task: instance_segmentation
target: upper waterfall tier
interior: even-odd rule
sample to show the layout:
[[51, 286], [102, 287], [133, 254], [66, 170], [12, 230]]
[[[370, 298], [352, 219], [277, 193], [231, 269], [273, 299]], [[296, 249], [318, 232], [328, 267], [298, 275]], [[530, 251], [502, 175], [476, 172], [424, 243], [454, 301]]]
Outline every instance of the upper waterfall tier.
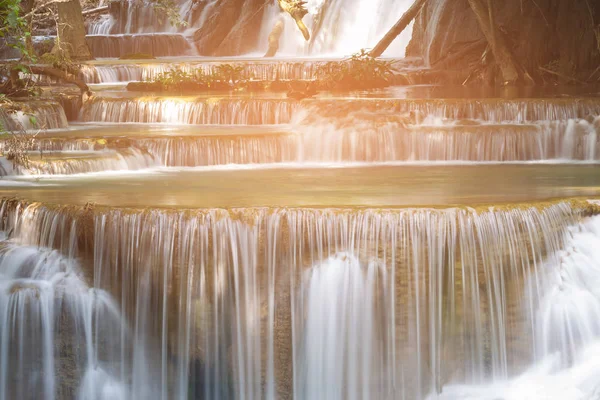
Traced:
[[87, 35], [86, 40], [91, 52], [94, 57], [105, 58], [118, 58], [125, 55], [132, 54], [150, 54], [156, 57], [174, 56], [193, 55], [194, 53], [190, 44], [186, 38], [180, 34], [136, 34], [134, 35]]
[[[89, 26], [88, 33], [97, 35], [120, 34], [196, 32], [196, 45], [201, 55], [240, 55], [252, 52], [264, 53], [268, 47], [268, 36], [277, 21], [282, 20], [285, 24], [280, 52], [293, 55], [349, 55], [363, 48], [372, 48], [407, 9], [412, 4], [412, 0], [309, 0], [306, 5], [309, 12], [303, 19], [311, 32], [311, 40], [307, 42], [297, 29], [295, 22], [288, 14], [282, 14], [276, 1], [243, 0], [239, 1], [201, 0], [180, 0], [175, 2], [185, 26], [174, 26], [153, 9], [155, 4], [141, 0], [123, 0], [109, 3], [110, 16], [103, 16]], [[394, 42], [387, 54], [399, 57], [403, 56], [410, 37], [410, 28]]]
[[[75, 393], [81, 400], [102, 392], [112, 399], [232, 399], [319, 398], [322, 392], [330, 399], [422, 398], [440, 395], [461, 399], [474, 392], [496, 395], [510, 378], [516, 376], [519, 390], [533, 373], [547, 381], [576, 369], [587, 379], [568, 378], [560, 393], [585, 389], [598, 370], [598, 362], [589, 351], [599, 338], [598, 314], [600, 299], [593, 285], [599, 280], [597, 251], [600, 240], [599, 218], [584, 219], [600, 210], [588, 202], [563, 202], [498, 209], [262, 209], [151, 210], [109, 209], [88, 204], [82, 207], [31, 204], [5, 200], [0, 208], [0, 266], [0, 315], [3, 319], [0, 363], [14, 367], [0, 369], [0, 396], [14, 398], [27, 391], [40, 394], [37, 398], [53, 398], [55, 393]], [[41, 379], [22, 380], [25, 364]], [[553, 370], [538, 368], [551, 362]]]

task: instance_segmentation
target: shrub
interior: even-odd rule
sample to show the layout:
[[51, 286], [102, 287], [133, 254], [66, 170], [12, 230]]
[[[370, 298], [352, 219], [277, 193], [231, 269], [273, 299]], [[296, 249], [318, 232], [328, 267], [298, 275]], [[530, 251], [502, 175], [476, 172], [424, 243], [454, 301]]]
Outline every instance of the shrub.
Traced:
[[394, 74], [393, 61], [382, 60], [377, 58], [371, 57], [367, 51], [363, 49], [360, 52], [353, 55], [348, 59], [341, 61], [333, 61], [317, 67], [317, 78], [320, 82], [320, 86], [324, 86], [333, 89], [349, 90], [354, 89], [367, 89], [388, 86], [392, 81]]

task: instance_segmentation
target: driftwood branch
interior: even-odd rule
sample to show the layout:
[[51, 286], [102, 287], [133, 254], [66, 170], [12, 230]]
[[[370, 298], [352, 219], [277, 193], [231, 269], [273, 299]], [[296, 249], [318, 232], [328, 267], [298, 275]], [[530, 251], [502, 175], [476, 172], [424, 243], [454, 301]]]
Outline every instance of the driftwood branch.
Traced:
[[543, 67], [539, 67], [539, 70], [546, 73], [559, 77], [566, 80], [568, 82], [570, 81], [578, 83], [586, 86], [586, 82], [584, 82], [573, 77], [570, 77], [564, 74], [562, 74], [558, 72], [553, 71]]
[[99, 7], [83, 11], [82, 14], [85, 17], [103, 13], [108, 11], [109, 10], [109, 6], [102, 6], [100, 7]]
[[437, 68], [448, 67], [452, 67], [456, 62], [469, 55], [477, 53], [480, 54], [486, 49], [487, 45], [487, 41], [483, 38], [482, 39], [463, 45], [460, 49], [456, 50], [454, 46], [442, 57], [434, 63], [433, 63], [432, 67]]
[[281, 19], [276, 22], [273, 28], [272, 32], [270, 33], [268, 38], [269, 46], [267, 53], [263, 56], [267, 58], [275, 56], [279, 48], [279, 44], [280, 38], [283, 32], [284, 24]]
[[591, 81], [594, 76], [600, 71], [600, 67], [599, 65], [589, 77], [588, 80]]
[[418, 14], [421, 10], [427, 0], [416, 0], [413, 4], [402, 16], [398, 21], [386, 34], [372, 50], [369, 54], [373, 57], [380, 57], [390, 45], [398, 35], [400, 35]]
[[71, 0], [50, 0], [49, 2], [41, 4], [37, 6], [22, 17], [24, 18], [28, 18], [39, 12], [39, 11], [47, 8], [55, 4], [62, 3], [70, 1]]

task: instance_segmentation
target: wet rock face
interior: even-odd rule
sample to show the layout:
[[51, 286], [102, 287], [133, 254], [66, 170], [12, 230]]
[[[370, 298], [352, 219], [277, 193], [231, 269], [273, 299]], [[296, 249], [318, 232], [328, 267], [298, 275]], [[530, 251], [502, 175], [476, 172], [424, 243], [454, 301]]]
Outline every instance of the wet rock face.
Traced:
[[[576, 71], [586, 71], [595, 69], [600, 61], [600, 53], [597, 48], [597, 43], [593, 30], [593, 23], [597, 26], [600, 21], [600, 2], [548, 0], [528, 1], [508, 0], [501, 2], [493, 2], [495, 23], [505, 31], [509, 45], [515, 52], [518, 60], [530, 69], [557, 61], [569, 69]], [[407, 55], [427, 57], [432, 64], [451, 53], [459, 49], [461, 44], [467, 44], [484, 38], [467, 0], [434, 0], [427, 3], [415, 23], [412, 40], [407, 49]], [[463, 67], [456, 64], [457, 69]]]
[[262, 22], [265, 7], [263, 0], [224, 0], [215, 6], [208, 19], [194, 34], [193, 40], [200, 55], [207, 55], [222, 56], [243, 54], [255, 49]]

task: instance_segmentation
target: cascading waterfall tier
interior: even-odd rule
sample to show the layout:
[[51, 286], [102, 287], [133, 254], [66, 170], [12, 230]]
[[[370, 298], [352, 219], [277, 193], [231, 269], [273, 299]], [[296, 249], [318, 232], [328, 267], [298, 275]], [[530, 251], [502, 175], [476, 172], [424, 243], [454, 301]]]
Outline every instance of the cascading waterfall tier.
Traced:
[[[573, 364], [583, 345], [595, 342], [598, 331], [585, 331], [587, 336], [549, 335], [568, 318], [573, 332], [584, 332], [585, 318], [593, 317], [563, 304], [554, 288], [582, 286], [594, 259], [589, 257], [600, 237], [597, 216], [578, 226], [581, 219], [599, 211], [595, 205], [579, 201], [480, 209], [281, 209], [145, 210], [61, 207], [10, 201], [2, 203], [0, 227], [8, 236], [2, 246], [54, 250], [55, 258], [35, 255], [32, 259], [47, 269], [58, 256], [63, 265], [77, 263], [79, 285], [64, 285], [65, 296], [74, 296], [82, 285], [97, 293], [112, 293], [110, 317], [87, 326], [110, 322], [110, 334], [87, 335], [84, 364], [102, 365], [67, 383], [56, 368], [58, 353], [49, 352], [39, 356], [46, 369], [46, 388], [70, 386], [83, 399], [85, 393], [116, 393], [124, 398], [183, 399], [191, 398], [326, 398], [410, 398], [423, 398], [433, 393], [444, 394], [468, 384], [502, 382], [556, 351], [564, 355], [563, 368]], [[28, 386], [17, 378], [18, 369], [4, 368], [1, 393], [23, 393]], [[31, 349], [31, 337], [4, 330], [3, 343], [14, 343], [11, 348]], [[29, 306], [45, 301], [19, 285], [17, 291], [6, 296], [30, 295]], [[56, 335], [51, 323], [39, 327], [40, 334]], [[3, 275], [2, 285], [15, 285], [13, 275]], [[38, 310], [19, 309], [21, 320]], [[56, 322], [59, 313], [51, 313], [46, 319]], [[16, 310], [7, 299], [7, 315]], [[64, 341], [65, 352], [73, 342]]]
[[316, 61], [296, 62], [281, 61], [277, 62], [260, 62], [251, 61], [242, 63], [212, 62], [191, 62], [128, 64], [120, 64], [102, 65], [86, 64], [81, 67], [81, 75], [86, 83], [103, 83], [137, 81], [153, 81], [160, 74], [173, 70], [180, 70], [187, 73], [201, 71], [207, 75], [214, 73], [217, 67], [223, 64], [230, 64], [236, 67], [243, 67], [241, 74], [242, 79], [252, 79], [268, 81], [285, 80], [306, 80], [315, 78], [318, 67], [325, 63]]
[[[0, 399], [40, 399], [49, 400], [57, 398], [103, 399], [129, 399], [123, 385], [113, 378], [127, 363], [121, 355], [130, 345], [126, 322], [119, 313], [119, 306], [107, 292], [89, 286], [85, 273], [77, 259], [76, 226], [66, 222], [67, 218], [59, 213], [42, 215], [33, 208], [21, 209], [11, 216], [4, 213], [6, 204], [2, 206], [3, 216], [11, 219], [19, 215], [9, 231], [3, 231], [0, 252]], [[52, 246], [60, 243], [61, 251], [43, 246], [42, 243]]]
[[281, 99], [223, 98], [187, 98], [183, 97], [157, 98], [149, 97], [145, 98], [125, 99], [96, 97], [91, 99], [83, 105], [80, 120], [87, 122], [99, 121], [106, 122], [127, 122], [193, 124], [238, 124], [251, 125], [280, 124], [289, 122], [293, 111], [299, 104], [295, 102]]
[[399, 114], [412, 113], [416, 123], [422, 123], [427, 117], [457, 120], [470, 119], [477, 119], [490, 122], [509, 122], [520, 123], [546, 120], [555, 121], [563, 121], [575, 118], [593, 118], [600, 114], [600, 101], [595, 99], [578, 99], [565, 101], [561, 99], [509, 100], [499, 99], [465, 100], [461, 99], [429, 100], [358, 99], [348, 100], [338, 99], [334, 101], [317, 99], [300, 102], [287, 99], [251, 98], [233, 96], [214, 98], [165, 97], [116, 98], [96, 97], [85, 103], [82, 110], [81, 120], [87, 122], [149, 122], [192, 124], [276, 124], [289, 123], [294, 112], [303, 109], [313, 118], [323, 117], [327, 118], [352, 115], [359, 117], [367, 115], [374, 121], [379, 120], [387, 121], [391, 118], [398, 118]]
[[498, 98], [466, 99], [350, 99], [320, 100], [310, 105], [307, 101], [307, 106], [312, 106], [309, 110], [309, 114], [315, 117], [344, 116], [351, 114], [364, 117], [364, 113], [368, 113], [373, 120], [380, 118], [385, 121], [386, 116], [391, 112], [402, 113], [412, 113], [417, 122], [433, 117], [452, 120], [475, 119], [492, 122], [507, 122], [522, 123], [547, 120], [552, 121], [579, 118], [591, 118], [600, 115], [600, 99], [590, 98], [578, 98], [564, 99], [558, 98], [536, 99], [504, 99]]
[[84, 152], [80, 151], [52, 152], [30, 152], [30, 158], [27, 165], [14, 165], [10, 162], [0, 159], [0, 167], [4, 175], [67, 175], [104, 171], [135, 170], [153, 167], [160, 165], [150, 153], [134, 148], [117, 151], [90, 151]]
[[[362, 109], [332, 118], [327, 112], [319, 114], [315, 106], [297, 112], [291, 122], [292, 130], [299, 133], [298, 160], [309, 161], [462, 161], [492, 161], [577, 160], [594, 161], [600, 159], [600, 141], [598, 135], [600, 128], [600, 118], [577, 119], [573, 118], [562, 121], [529, 121], [525, 123], [475, 119], [448, 119], [438, 116], [446, 111], [430, 110], [432, 114], [425, 116], [419, 112], [373, 111]], [[467, 113], [481, 118], [481, 113], [473, 110]], [[519, 111], [512, 118], [519, 118]], [[459, 110], [449, 112], [459, 114]]]
[[59, 103], [52, 101], [30, 101], [24, 105], [23, 110], [9, 113], [3, 112], [0, 116], [0, 122], [5, 129], [18, 131], [25, 130], [63, 129], [68, 127], [68, 121], [64, 109]]
[[117, 58], [124, 55], [141, 53], [152, 55], [156, 57], [190, 55], [192, 49], [190, 44], [186, 38], [180, 34], [160, 34], [115, 35], [90, 35], [86, 36], [86, 40], [94, 57], [109, 58]]
[[235, 164], [263, 164], [297, 162], [426, 162], [449, 161], [491, 162], [532, 161], [598, 161], [600, 157], [600, 144], [597, 127], [585, 120], [552, 121], [524, 124], [487, 124], [471, 120], [458, 124], [451, 122], [442, 122], [416, 125], [398, 120], [380, 123], [353, 117], [351, 124], [340, 124], [329, 118], [304, 122], [304, 117], [294, 118], [291, 125], [272, 131], [265, 129], [264, 133], [246, 132], [246, 128], [231, 127], [225, 132], [190, 135], [152, 136], [148, 134], [131, 137], [125, 141], [119, 137], [102, 138], [100, 145], [94, 138], [72, 139], [61, 137], [38, 140], [37, 144], [39, 151], [101, 151], [128, 147], [134, 151], [151, 155], [159, 165], [192, 167], [197, 166]]

